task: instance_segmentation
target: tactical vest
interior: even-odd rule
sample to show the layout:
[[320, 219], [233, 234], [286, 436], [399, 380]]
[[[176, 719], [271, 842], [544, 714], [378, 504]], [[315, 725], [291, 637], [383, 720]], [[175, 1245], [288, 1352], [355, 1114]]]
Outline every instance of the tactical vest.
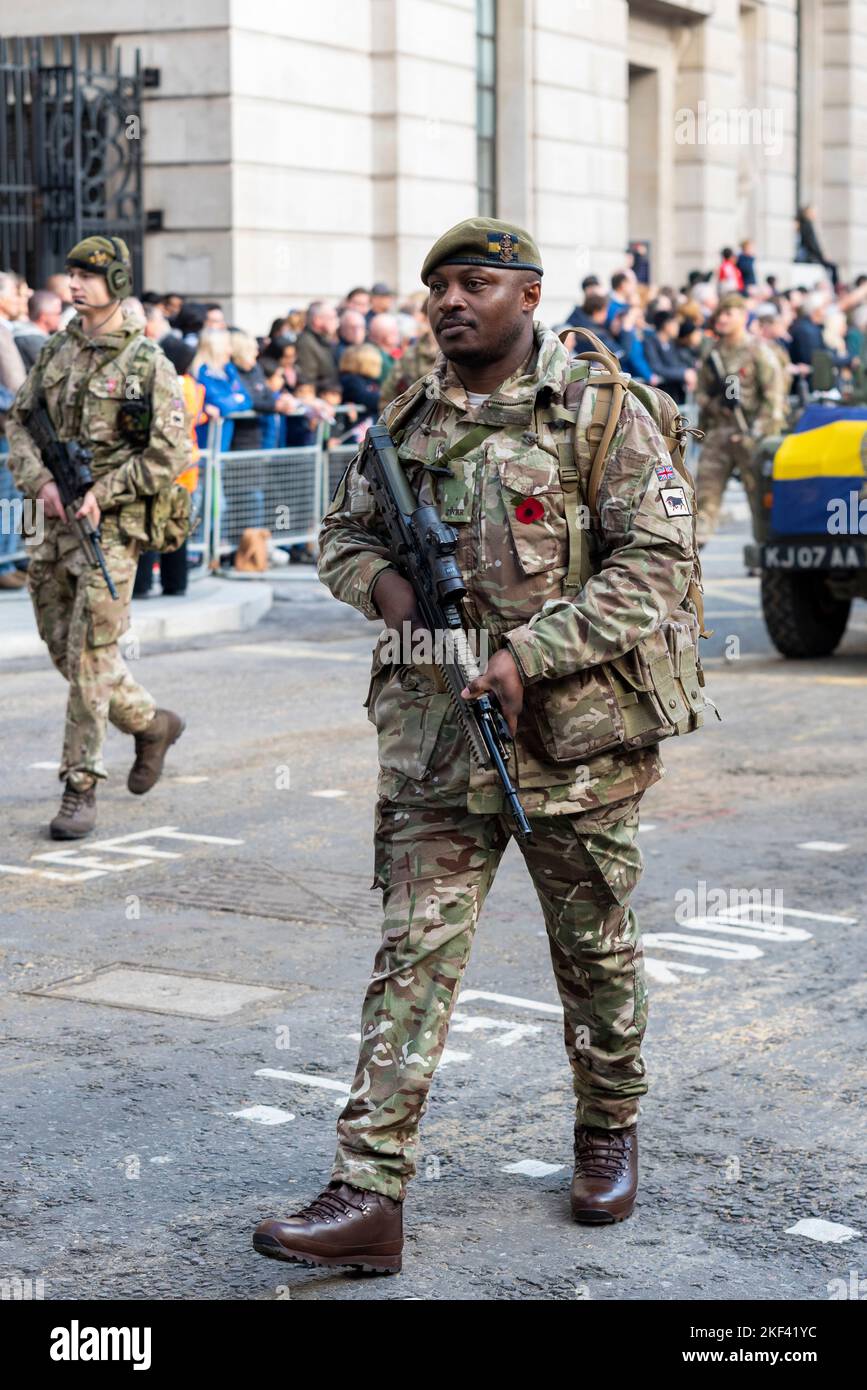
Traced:
[[[588, 329], [569, 329], [560, 334], [584, 334], [593, 344], [571, 367], [561, 404], [536, 404], [536, 422], [554, 427], [569, 540], [569, 563], [562, 596], [575, 598], [593, 574], [599, 572], [604, 557], [581, 522], [582, 505], [588, 509], [596, 536], [601, 532], [597, 506], [608, 452], [627, 390], [652, 417], [691, 505], [693, 540], [693, 570], [685, 602], [622, 657], [554, 679], [544, 679], [525, 687], [525, 703], [546, 755], [555, 762], [574, 764], [615, 749], [638, 749], [700, 728], [707, 705], [722, 716], [702, 690], [705, 682], [698, 649], [699, 638], [712, 635], [704, 629], [701, 571], [696, 542], [694, 484], [684, 459], [689, 434], [697, 435], [671, 398], [661, 389], [638, 383], [620, 371], [618, 361]], [[446, 465], [470, 452], [498, 427], [477, 425], [437, 462]], [[422, 380], [390, 423], [398, 445], [424, 391]], [[592, 463], [585, 497], [577, 460], [581, 434], [590, 446]], [[592, 413], [586, 386], [597, 388]]]
[[[126, 540], [138, 540], [147, 549], [162, 552], [170, 552], [179, 548], [187, 538], [194, 522], [190, 492], [173, 480], [156, 493], [122, 504], [116, 512], [118, 529]], [[125, 344], [114, 354], [99, 361], [91, 374], [101, 371], [109, 361], [117, 360], [125, 373], [125, 383], [134, 380], [143, 383], [139, 392], [119, 402], [117, 422], [119, 431], [132, 448], [142, 452], [148, 445], [152, 420], [152, 401], [157, 345], [143, 335]], [[65, 340], [60, 333], [51, 339], [36, 367], [40, 392], [42, 373]], [[75, 415], [79, 425], [90, 376], [81, 383]]]

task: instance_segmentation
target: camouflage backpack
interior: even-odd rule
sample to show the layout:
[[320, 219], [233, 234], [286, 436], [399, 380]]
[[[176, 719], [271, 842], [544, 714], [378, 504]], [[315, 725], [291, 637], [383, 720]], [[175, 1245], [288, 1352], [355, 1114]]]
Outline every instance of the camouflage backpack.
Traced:
[[[577, 355], [561, 405], [537, 407], [541, 421], [571, 423], [572, 430], [557, 430], [560, 477], [569, 536], [569, 568], [564, 583], [564, 596], [575, 598], [599, 566], [591, 552], [590, 529], [582, 523], [579, 507], [583, 500], [593, 525], [599, 527], [597, 504], [607, 456], [627, 390], [652, 417], [664, 440], [693, 517], [693, 571], [684, 603], [624, 656], [567, 676], [529, 686], [526, 691], [546, 753], [556, 761], [575, 762], [619, 747], [640, 748], [701, 727], [706, 706], [717, 707], [703, 695], [704, 678], [698, 650], [699, 636], [705, 636], [700, 566], [695, 538], [694, 485], [684, 459], [688, 435], [697, 434], [665, 391], [634, 381], [620, 370], [616, 357], [587, 329], [567, 329], [559, 337], [580, 333], [592, 343], [590, 349]], [[577, 461], [583, 446], [592, 466], [584, 499]], [[588, 421], [590, 396], [584, 408], [585, 387], [590, 384], [599, 389]]]

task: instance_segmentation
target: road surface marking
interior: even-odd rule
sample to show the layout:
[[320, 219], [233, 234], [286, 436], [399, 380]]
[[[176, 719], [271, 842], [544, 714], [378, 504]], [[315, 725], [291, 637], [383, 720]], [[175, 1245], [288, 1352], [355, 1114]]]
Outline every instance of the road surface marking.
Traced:
[[33, 769], [58, 771], [60, 766], [59, 762], [55, 761], [38, 761], [30, 764], [28, 768]]
[[544, 1177], [563, 1170], [566, 1165], [562, 1164], [552, 1164], [533, 1159], [526, 1159], [506, 1165], [499, 1170], [505, 1173], [513, 1173], [533, 1177]]
[[755, 904], [747, 903], [740, 903], [728, 908], [725, 915], [728, 918], [741, 918], [750, 912], [768, 910], [774, 918], [778, 915], [797, 917], [802, 919], [848, 925], [856, 925], [858, 920], [850, 917], [821, 913], [789, 907], [771, 907], [764, 909]]
[[812, 934], [802, 928], [785, 925], [774, 921], [748, 920], [725, 913], [718, 916], [701, 916], [685, 919], [680, 925], [699, 931], [714, 931], [776, 942], [801, 942], [812, 938]]
[[356, 664], [369, 664], [371, 659], [370, 651], [364, 655], [338, 650], [329, 649], [328, 644], [308, 644], [298, 643], [270, 644], [258, 644], [229, 646], [225, 650], [239, 653], [280, 657], [284, 659], [333, 661]]
[[[42, 878], [69, 883], [80, 883], [106, 874], [122, 872], [132, 868], [146, 867], [157, 859], [178, 859], [184, 856], [178, 851], [157, 849], [141, 842], [154, 838], [185, 842], [226, 845], [241, 845], [245, 842], [240, 839], [183, 832], [170, 825], [89, 842], [82, 848], [75, 846], [31, 855], [31, 863], [39, 864], [44, 863], [66, 865], [74, 872], [60, 873], [55, 870], [0, 864], [0, 873], [23, 874], [34, 874]], [[127, 862], [121, 863], [103, 860], [92, 852], [96, 850], [127, 857]]]
[[655, 983], [672, 984], [679, 983], [679, 975], [684, 973], [695, 974], [707, 974], [709, 968], [691, 965], [677, 961], [663, 962], [645, 954], [645, 971], [648, 978]]
[[818, 1218], [803, 1218], [790, 1228], [786, 1228], [785, 1233], [804, 1236], [822, 1242], [841, 1243], [860, 1237], [860, 1232], [847, 1226]]
[[506, 1004], [521, 1008], [540, 1011], [557, 1015], [562, 1014], [562, 1005], [528, 999], [521, 997], [474, 989], [462, 990], [459, 997], [462, 1005], [477, 999]]
[[831, 853], [843, 852], [848, 848], [848, 844], [839, 842], [833, 842], [817, 840], [798, 844], [798, 848], [816, 852]]
[[343, 789], [323, 789], [321, 790], [313, 791], [308, 794], [311, 796], [325, 798], [338, 798], [347, 796], [348, 792]]
[[646, 833], [654, 831], [658, 828], [656, 824], [642, 824], [640, 823], [638, 828], [640, 833]]
[[766, 954], [759, 948], [744, 942], [733, 942], [710, 937], [692, 938], [687, 935], [676, 932], [651, 933], [642, 934], [646, 945], [666, 947], [673, 950], [701, 956], [709, 956], [725, 960], [755, 960]]
[[211, 778], [206, 775], [170, 775], [167, 780], [177, 784], [196, 785], [208, 782]]
[[525, 1023], [514, 1024], [510, 1021], [481, 1015], [467, 1015], [455, 1010], [450, 1025], [450, 1032], [465, 1032], [470, 1033], [482, 1030], [501, 1030], [503, 1035], [487, 1040], [492, 1044], [504, 1047], [509, 1046], [526, 1037], [541, 1035], [543, 1031], [542, 1026]]
[[256, 1070], [255, 1075], [273, 1079], [284, 1080], [307, 1086], [339, 1092], [343, 1095], [347, 1095], [351, 1088], [349, 1084], [335, 1079], [317, 1075], [311, 1075], [272, 1068], [262, 1068]]
[[283, 1124], [295, 1119], [294, 1114], [272, 1106], [264, 1105], [254, 1105], [235, 1112], [229, 1112], [234, 1117], [242, 1118], [257, 1123], [269, 1126]]

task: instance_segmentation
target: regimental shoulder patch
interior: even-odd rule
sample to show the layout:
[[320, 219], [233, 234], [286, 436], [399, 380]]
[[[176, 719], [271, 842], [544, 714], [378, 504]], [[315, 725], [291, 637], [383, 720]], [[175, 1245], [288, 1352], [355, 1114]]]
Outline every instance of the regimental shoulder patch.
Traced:
[[669, 483], [675, 478], [675, 471], [672, 465], [667, 463], [659, 463], [655, 469], [656, 475], [659, 480], [664, 483]]
[[687, 516], [693, 514], [683, 486], [660, 488], [660, 497], [668, 517]]

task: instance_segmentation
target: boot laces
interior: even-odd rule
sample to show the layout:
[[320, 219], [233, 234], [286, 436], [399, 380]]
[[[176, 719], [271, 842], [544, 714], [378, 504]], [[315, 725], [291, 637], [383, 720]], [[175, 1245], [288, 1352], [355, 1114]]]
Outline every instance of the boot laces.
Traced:
[[301, 1210], [298, 1215], [305, 1217], [321, 1218], [328, 1222], [333, 1219], [338, 1219], [347, 1214], [367, 1211], [367, 1205], [363, 1200], [357, 1205], [338, 1194], [335, 1189], [327, 1189]]
[[628, 1164], [629, 1147], [626, 1136], [618, 1131], [589, 1131], [585, 1129], [578, 1134], [576, 1150], [576, 1168], [580, 1175], [602, 1177], [616, 1179], [625, 1170]]
[[61, 807], [60, 808], [62, 814], [70, 815], [75, 813], [87, 798], [90, 789], [83, 790], [67, 785], [62, 795]]

